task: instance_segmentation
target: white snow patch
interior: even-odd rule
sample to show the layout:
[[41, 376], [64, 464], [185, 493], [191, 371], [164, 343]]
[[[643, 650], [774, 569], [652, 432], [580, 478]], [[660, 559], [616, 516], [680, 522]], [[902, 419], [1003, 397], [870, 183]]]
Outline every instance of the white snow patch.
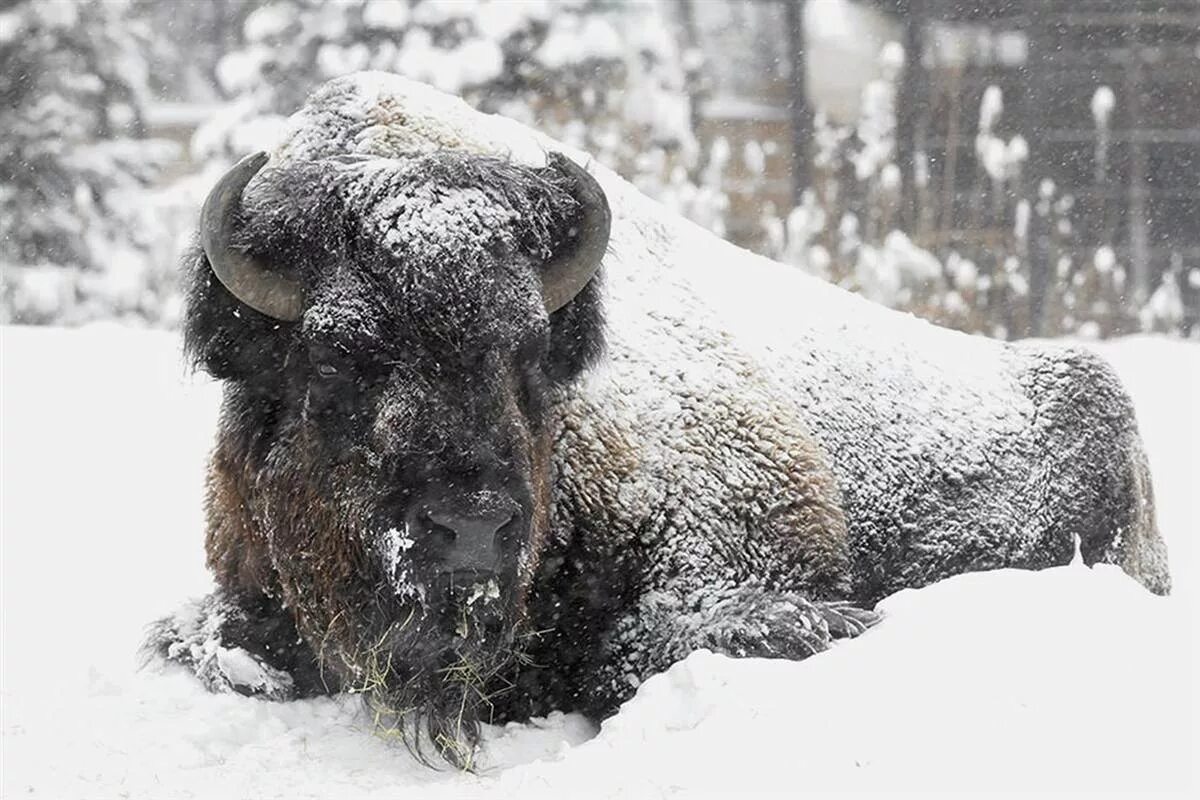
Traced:
[[543, 21], [549, 18], [553, 9], [550, 4], [550, 0], [491, 0], [479, 4], [475, 10], [474, 19], [477, 32], [485, 38], [499, 43], [533, 19]]
[[1109, 86], [1101, 86], [1094, 92], [1091, 102], [1091, 109], [1097, 128], [1107, 128], [1113, 111], [1115, 107], [1115, 94]]
[[1014, 234], [1019, 241], [1026, 241], [1028, 238], [1029, 224], [1031, 216], [1031, 212], [1030, 205], [1027, 199], [1023, 199], [1018, 202], [1015, 210], [1014, 229]]
[[9, 10], [9, 11], [0, 12], [0, 44], [6, 44], [15, 39], [25, 26], [25, 17], [18, 11]]
[[247, 16], [243, 26], [243, 32], [247, 40], [253, 42], [261, 42], [265, 40], [281, 37], [291, 25], [297, 21], [295, 10], [284, 3], [273, 3], [256, 9]]
[[895, 41], [890, 41], [880, 50], [880, 64], [888, 77], [896, 77], [903, 69], [905, 64], [906, 54], [903, 45]]
[[368, 27], [398, 30], [403, 30], [409, 22], [410, 10], [407, 0], [370, 0], [364, 6], [362, 12], [363, 23]]
[[290, 677], [270, 669], [256, 659], [248, 652], [242, 648], [219, 648], [214, 655], [221, 674], [225, 675], [232, 684], [259, 689], [280, 684], [281, 679], [287, 685], [291, 684]]
[[560, 15], [552, 18], [550, 32], [536, 53], [537, 60], [550, 69], [559, 69], [569, 65], [592, 60], [619, 59], [624, 49], [618, 32], [608, 20], [598, 15]]
[[806, 88], [815, 107], [837, 125], [855, 125], [862, 110], [858, 101], [867, 85], [878, 79], [893, 80], [903, 68], [905, 57], [903, 46], [896, 40], [902, 36], [902, 29], [895, 18], [874, 8], [869, 4], [844, 0], [819, 0], [803, 4], [807, 69]]
[[474, 606], [478, 601], [483, 600], [485, 604], [499, 599], [499, 587], [495, 578], [477, 582], [471, 587], [471, 592], [466, 599], [465, 604], [468, 606]]
[[[406, 522], [403, 529], [392, 527], [385, 531], [379, 538], [385, 568], [397, 595], [403, 597], [415, 597], [421, 595], [421, 587], [414, 581], [405, 555], [415, 544]], [[374, 536], [369, 536], [368, 541], [373, 540]]]
[[1093, 264], [1098, 273], [1106, 274], [1112, 271], [1116, 264], [1116, 255], [1113, 249], [1108, 246], [1101, 246], [1095, 251], [1093, 259]]
[[1020, 164], [1028, 160], [1030, 149], [1027, 141], [1022, 135], [1016, 135], [1008, 141], [1007, 150], [1007, 158], [1010, 164]]
[[991, 133], [1003, 110], [1003, 96], [1002, 91], [998, 86], [990, 85], [985, 90], [981, 102], [979, 124], [980, 131], [984, 133]]

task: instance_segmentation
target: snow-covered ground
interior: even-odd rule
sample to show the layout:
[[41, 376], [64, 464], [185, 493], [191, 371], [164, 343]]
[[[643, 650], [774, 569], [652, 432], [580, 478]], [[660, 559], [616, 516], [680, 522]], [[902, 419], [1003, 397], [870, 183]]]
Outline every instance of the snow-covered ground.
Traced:
[[1200, 531], [1200, 346], [1144, 337], [1096, 346], [1122, 373], [1135, 398], [1154, 473], [1161, 523], [1170, 547], [1176, 592], [1169, 600], [1151, 596], [1115, 569], [1072, 566], [1036, 573], [1009, 571], [964, 576], [885, 600], [886, 621], [865, 635], [805, 662], [733, 660], [701, 652], [652, 680], [600, 731], [574, 714], [491, 730], [478, 776], [419, 767], [401, 748], [373, 736], [355, 702], [327, 699], [281, 704], [208, 693], [176, 668], [135, 669], [135, 653], [145, 623], [209, 587], [202, 554], [203, 469], [217, 410], [217, 387], [184, 374], [175, 336], [110, 327], [74, 330], [3, 328], [2, 343], [3, 797], [257, 798], [675, 796], [868, 789], [883, 792], [930, 789], [1134, 791], [1200, 788], [1196, 767], [1199, 686], [1196, 532]]

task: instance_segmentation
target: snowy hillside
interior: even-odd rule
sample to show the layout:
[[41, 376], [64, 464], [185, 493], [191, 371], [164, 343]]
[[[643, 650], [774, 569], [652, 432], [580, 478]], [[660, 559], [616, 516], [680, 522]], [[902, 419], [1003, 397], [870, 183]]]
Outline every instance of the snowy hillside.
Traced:
[[1121, 371], [1135, 398], [1154, 473], [1160, 519], [1170, 550], [1177, 592], [1168, 600], [1151, 596], [1114, 568], [1072, 566], [1038, 573], [1008, 571], [964, 576], [885, 600], [886, 621], [865, 635], [805, 662], [725, 659], [702, 651], [645, 684], [634, 699], [599, 730], [573, 714], [490, 731], [479, 776], [429, 771], [393, 744], [374, 737], [352, 700], [322, 699], [284, 704], [209, 694], [175, 667], [136, 671], [135, 654], [145, 623], [209, 588], [202, 552], [203, 469], [217, 414], [218, 388], [184, 374], [174, 336], [107, 326], [75, 330], [3, 328], [3, 498], [3, 797], [150, 798], [621, 797], [860, 789], [894, 792], [913, 789], [1137, 791], [1196, 787], [1198, 632], [1196, 536], [1200, 525], [1200, 345], [1140, 337], [1096, 346]]

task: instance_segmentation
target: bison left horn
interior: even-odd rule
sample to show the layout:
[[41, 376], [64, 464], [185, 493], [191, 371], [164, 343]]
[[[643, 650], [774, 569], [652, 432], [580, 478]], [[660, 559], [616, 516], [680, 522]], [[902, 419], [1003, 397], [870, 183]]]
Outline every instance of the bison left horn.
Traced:
[[214, 273], [221, 282], [236, 298], [257, 311], [274, 318], [286, 321], [295, 321], [302, 315], [304, 307], [304, 291], [299, 283], [267, 268], [231, 243], [244, 189], [268, 160], [267, 153], [259, 152], [239, 160], [215, 185], [206, 199], [201, 213], [200, 236], [202, 247]]
[[581, 207], [580, 217], [572, 228], [570, 242], [560, 248], [561, 252], [548, 261], [541, 269], [543, 301], [548, 312], [553, 313], [571, 301], [594, 276], [607, 249], [611, 224], [611, 213], [605, 194], [596, 180], [584, 169], [559, 152], [548, 155], [548, 165], [571, 180], [572, 195]]

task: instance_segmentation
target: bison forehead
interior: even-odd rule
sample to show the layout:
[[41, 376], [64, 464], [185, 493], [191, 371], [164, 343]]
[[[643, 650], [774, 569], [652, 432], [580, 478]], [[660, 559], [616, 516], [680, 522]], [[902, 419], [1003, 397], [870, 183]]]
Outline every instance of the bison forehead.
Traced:
[[308, 335], [343, 343], [348, 350], [400, 349], [411, 353], [415, 347], [435, 355], [477, 351], [481, 347], [504, 347], [518, 344], [527, 332], [541, 329], [547, 324], [534, 274], [510, 263], [457, 259], [422, 264], [396, 258], [383, 264], [362, 262], [331, 271], [316, 282], [309, 308], [305, 312], [303, 326]]
[[404, 330], [424, 340], [463, 346], [465, 338], [479, 337], [499, 343], [518, 339], [520, 327], [540, 317], [540, 292], [529, 257], [520, 252], [519, 213], [501, 204], [488, 190], [478, 187], [448, 187], [433, 183], [402, 186], [371, 205], [361, 221], [363, 235], [380, 245], [385, 255], [374, 285], [387, 296], [385, 314], [404, 317]]
[[443, 365], [471, 365], [489, 353], [513, 350], [529, 337], [541, 334], [549, 326], [534, 274], [509, 264], [475, 262], [458, 260], [433, 266], [396, 262], [387, 272], [369, 279], [352, 269], [340, 270], [321, 282], [304, 317], [304, 329], [308, 337], [341, 345], [345, 352], [387, 354], [408, 362], [424, 355]]
[[480, 187], [448, 187], [432, 183], [399, 186], [375, 198], [363, 198], [364, 202], [350, 201], [358, 207], [366, 209], [361, 222], [363, 234], [380, 243], [389, 254], [430, 265], [445, 264], [447, 259], [456, 263], [464, 260], [475, 261], [482, 252], [511, 253], [517, 249], [518, 237], [515, 224], [519, 218], [516, 211], [499, 203], [492, 193]]
[[334, 163], [335, 176], [332, 183], [339, 205], [358, 221], [359, 235], [374, 242], [390, 254], [429, 266], [447, 259], [473, 261], [523, 254], [537, 260], [547, 257], [577, 205], [567, 190], [545, 174], [499, 159], [446, 152], [402, 159], [348, 157]]
[[548, 257], [575, 210], [575, 200], [551, 177], [505, 161], [457, 153], [438, 153], [399, 159], [354, 156], [278, 165], [270, 179], [274, 185], [259, 193], [256, 217], [280, 228], [281, 251], [295, 253], [306, 268], [311, 301], [304, 324], [310, 331], [358, 340], [441, 342], [457, 350], [477, 339], [499, 345], [520, 339], [524, 330], [544, 323], [536, 263]]

